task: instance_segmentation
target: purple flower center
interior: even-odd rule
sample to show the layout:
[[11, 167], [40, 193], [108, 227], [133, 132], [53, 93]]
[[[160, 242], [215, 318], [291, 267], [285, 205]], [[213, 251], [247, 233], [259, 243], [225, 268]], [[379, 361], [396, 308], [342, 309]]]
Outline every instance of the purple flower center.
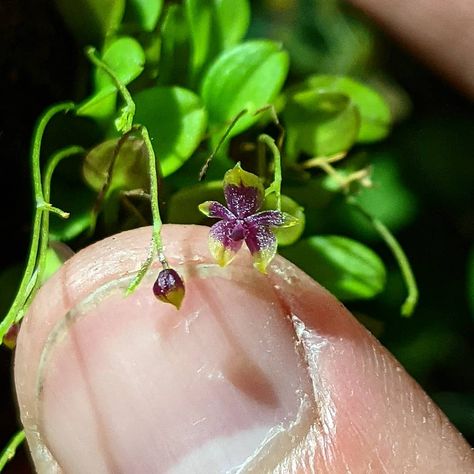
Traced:
[[245, 219], [237, 219], [234, 221], [235, 225], [230, 235], [230, 238], [234, 241], [239, 241], [245, 239], [248, 233], [247, 225], [245, 221]]

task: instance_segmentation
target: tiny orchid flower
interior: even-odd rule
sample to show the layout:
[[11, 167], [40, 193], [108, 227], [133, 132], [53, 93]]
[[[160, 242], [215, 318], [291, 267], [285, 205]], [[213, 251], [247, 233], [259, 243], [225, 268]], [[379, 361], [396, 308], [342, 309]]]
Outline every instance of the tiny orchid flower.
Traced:
[[153, 294], [160, 300], [173, 305], [178, 309], [180, 308], [185, 292], [183, 281], [177, 272], [174, 269], [166, 268], [161, 270], [153, 286]]
[[227, 171], [224, 177], [224, 194], [227, 207], [216, 201], [209, 201], [202, 203], [199, 207], [200, 211], [208, 217], [222, 219], [211, 227], [209, 235], [209, 247], [212, 254], [220, 266], [225, 266], [232, 260], [244, 241], [253, 256], [255, 266], [261, 273], [266, 273], [266, 267], [275, 256], [277, 249], [277, 241], [273, 228], [289, 227], [297, 223], [297, 219], [285, 213], [278, 210], [259, 211], [263, 203], [264, 197], [264, 190], [263, 185], [259, 177], [242, 169], [239, 162], [232, 170]]

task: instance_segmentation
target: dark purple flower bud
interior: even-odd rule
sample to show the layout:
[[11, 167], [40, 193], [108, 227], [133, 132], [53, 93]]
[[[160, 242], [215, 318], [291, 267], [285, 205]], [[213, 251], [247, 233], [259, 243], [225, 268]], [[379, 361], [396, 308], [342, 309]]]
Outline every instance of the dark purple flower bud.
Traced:
[[183, 281], [177, 272], [173, 269], [168, 268], [161, 270], [153, 286], [153, 293], [161, 301], [172, 304], [178, 309], [180, 308], [185, 292]]
[[5, 346], [12, 350], [15, 348], [20, 326], [17, 322], [11, 326], [10, 327], [4, 336], [2, 341]]

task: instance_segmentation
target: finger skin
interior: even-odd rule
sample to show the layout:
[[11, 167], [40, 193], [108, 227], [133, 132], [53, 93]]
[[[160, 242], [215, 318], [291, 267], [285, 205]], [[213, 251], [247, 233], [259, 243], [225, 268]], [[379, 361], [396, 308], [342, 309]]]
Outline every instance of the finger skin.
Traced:
[[[208, 467], [222, 463], [221, 473], [233, 467], [225, 462], [245, 461], [246, 472], [376, 472], [435, 472], [468, 473], [474, 469], [474, 458], [471, 449], [436, 406], [384, 348], [332, 296], [284, 259], [277, 257], [265, 277], [253, 269], [249, 253], [243, 250], [226, 270], [213, 266], [207, 247], [207, 228], [196, 226], [165, 226], [163, 236], [169, 261], [185, 275], [187, 293], [180, 312], [153, 299], [148, 280], [135, 294], [125, 299], [119, 294], [95, 298], [91, 307], [80, 301], [136, 271], [147, 255], [151, 228], [138, 229], [106, 239], [78, 253], [40, 290], [21, 328], [15, 360], [15, 379], [20, 411], [37, 472], [210, 472]], [[64, 318], [81, 307], [81, 318]], [[58, 327], [65, 329], [58, 338]]]
[[474, 36], [474, 1], [466, 0], [348, 0], [355, 6], [361, 9], [376, 21], [389, 33], [403, 43], [420, 57], [424, 62], [440, 71], [452, 82], [472, 98], [474, 98], [474, 56], [473, 52]]

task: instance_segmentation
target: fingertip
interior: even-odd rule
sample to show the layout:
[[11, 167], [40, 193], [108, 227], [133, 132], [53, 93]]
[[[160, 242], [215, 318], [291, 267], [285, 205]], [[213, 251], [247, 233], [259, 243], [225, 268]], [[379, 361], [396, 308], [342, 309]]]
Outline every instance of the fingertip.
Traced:
[[169, 260], [185, 280], [186, 294], [180, 311], [157, 301], [152, 290], [155, 274], [153, 269], [136, 292], [124, 299], [124, 290], [147, 254], [150, 229], [130, 231], [99, 243], [78, 254], [40, 291], [21, 330], [17, 351], [15, 376], [21, 415], [38, 470], [45, 472], [146, 472], [203, 472], [223, 472], [238, 466], [263, 472], [277, 468], [286, 472], [346, 472], [366, 472], [369, 468], [399, 472], [422, 461], [427, 466], [453, 466], [460, 472], [473, 462], [466, 444], [429, 399], [398, 364], [337, 300], [286, 260], [278, 257], [268, 266], [268, 276], [254, 270], [249, 252], [241, 251], [232, 264], [223, 269], [213, 263], [207, 249], [207, 228], [192, 226], [165, 226], [163, 235]]

